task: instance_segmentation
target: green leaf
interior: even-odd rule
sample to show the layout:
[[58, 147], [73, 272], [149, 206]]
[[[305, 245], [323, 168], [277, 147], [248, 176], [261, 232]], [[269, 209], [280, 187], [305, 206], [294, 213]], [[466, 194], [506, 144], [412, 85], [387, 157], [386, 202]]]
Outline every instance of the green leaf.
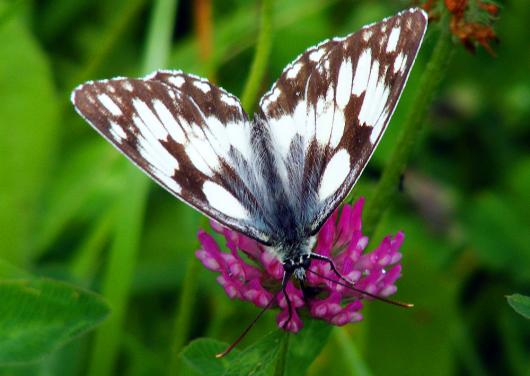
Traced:
[[221, 359], [216, 359], [215, 354], [222, 352], [228, 345], [218, 341], [210, 339], [201, 339], [195, 340], [183, 350], [180, 356], [183, 361], [187, 366], [200, 375], [204, 376], [215, 375], [245, 376], [251, 374], [254, 376], [260, 376], [271, 375], [275, 368], [282, 341], [286, 339], [287, 334], [277, 330], [263, 337], [263, 338], [243, 351], [234, 350], [228, 355]]
[[50, 353], [68, 341], [91, 329], [103, 320], [109, 314], [109, 309], [106, 303], [98, 296], [92, 293], [62, 282], [45, 279], [23, 279], [18, 280], [6, 280], [0, 281], [0, 295], [2, 299], [0, 307], [0, 365], [29, 362], [37, 360]]
[[231, 362], [229, 364], [224, 375], [237, 376], [244, 376], [252, 374], [254, 376], [270, 375], [275, 368], [277, 359], [281, 348], [281, 342], [286, 339], [287, 334], [277, 329], [243, 351]]
[[0, 239], [0, 253], [3, 258], [19, 265], [24, 264], [29, 258], [29, 241], [37, 219], [37, 207], [47, 181], [59, 138], [57, 132], [59, 106], [48, 61], [46, 57], [17, 12], [13, 11], [0, 25], [0, 87], [2, 91], [2, 99], [0, 103], [0, 112], [2, 117], [0, 129], [0, 152], [2, 159], [0, 166]]
[[213, 376], [223, 374], [231, 361], [238, 356], [239, 351], [235, 349], [227, 356], [221, 359], [217, 359], [215, 355], [225, 350], [228, 344], [213, 339], [205, 338], [201, 338], [191, 342], [189, 345], [184, 348], [180, 355], [181, 360], [188, 366], [199, 374], [207, 376], [211, 375]]
[[289, 341], [289, 347], [284, 375], [297, 375], [304, 374], [308, 368], [318, 355], [327, 342], [329, 336], [331, 332], [332, 326], [328, 323], [318, 320], [310, 320], [308, 319], [304, 321], [304, 327], [300, 332], [295, 335], [291, 335]]
[[[242, 351], [235, 350], [226, 357], [221, 359], [216, 359], [214, 355], [226, 349], [227, 344], [210, 339], [199, 339], [194, 341], [183, 350], [181, 357], [184, 363], [199, 374], [207, 376], [216, 375], [269, 375], [275, 371], [285, 376], [304, 374], [326, 343], [332, 327], [325, 322], [314, 320], [307, 320], [302, 331], [295, 335], [288, 334], [278, 330], [271, 333], [246, 349]], [[278, 361], [280, 354], [287, 346], [288, 350], [284, 363]], [[276, 369], [278, 363], [282, 363], [283, 370]], [[284, 341], [289, 341], [286, 347]]]
[[530, 319], [530, 297], [525, 296], [520, 294], [514, 294], [506, 297], [510, 306], [518, 313], [527, 319]]

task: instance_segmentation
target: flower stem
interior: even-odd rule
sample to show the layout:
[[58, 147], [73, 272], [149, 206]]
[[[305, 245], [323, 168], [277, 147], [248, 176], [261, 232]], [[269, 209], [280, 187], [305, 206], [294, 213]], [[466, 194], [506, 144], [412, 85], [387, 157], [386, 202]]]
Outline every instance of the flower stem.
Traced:
[[[97, 331], [93, 345], [90, 364], [89, 375], [105, 376], [113, 373], [114, 366], [122, 339], [122, 329], [124, 321], [141, 239], [144, 215], [149, 185], [148, 180], [134, 168], [127, 164], [128, 177], [124, 182], [121, 195], [117, 204], [121, 216], [115, 224], [114, 236], [103, 281], [102, 294], [106, 297], [112, 308], [112, 312], [109, 318]], [[148, 71], [165, 66], [165, 61], [170, 45], [170, 37], [174, 22], [174, 12], [162, 11], [158, 9], [176, 9], [176, 0], [156, 0], [149, 33], [157, 34], [148, 36], [143, 71]]]
[[287, 355], [288, 355], [290, 338], [290, 333], [284, 333], [281, 340], [280, 347], [276, 363], [274, 372], [274, 376], [284, 376], [285, 374]]
[[[450, 59], [451, 45], [451, 38], [448, 28], [442, 26], [433, 52], [420, 81], [416, 96], [411, 105], [395, 147], [378, 183], [366, 205], [365, 218], [363, 226], [368, 236], [372, 235], [384, 212], [390, 205], [398, 189], [400, 177], [405, 168], [417, 140], [426, 121], [427, 110], [435, 92], [439, 85]], [[443, 19], [439, 24], [444, 25]]]
[[262, 0], [261, 9], [261, 16], [260, 29], [255, 53], [248, 78], [245, 85], [241, 99], [242, 106], [249, 114], [253, 109], [256, 103], [258, 94], [266, 69], [272, 44], [272, 0]]

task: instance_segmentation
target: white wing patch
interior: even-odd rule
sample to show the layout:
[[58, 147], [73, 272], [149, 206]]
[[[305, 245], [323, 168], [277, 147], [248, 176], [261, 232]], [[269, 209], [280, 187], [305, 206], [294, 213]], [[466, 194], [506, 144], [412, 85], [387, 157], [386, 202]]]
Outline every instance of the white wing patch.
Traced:
[[342, 62], [340, 67], [337, 80], [336, 97], [336, 103], [341, 110], [344, 110], [350, 99], [352, 90], [353, 69], [351, 60], [349, 58]]
[[357, 65], [353, 82], [352, 91], [353, 95], [359, 96], [365, 91], [367, 87], [370, 74], [371, 60], [371, 50], [372, 49], [368, 48], [363, 51], [359, 59]]
[[371, 68], [368, 82], [365, 94], [365, 98], [362, 105], [361, 110], [358, 117], [360, 124], [365, 124], [368, 126], [374, 126], [373, 116], [378, 110], [377, 106], [380, 101], [381, 97], [379, 95], [384, 89], [384, 81], [381, 83], [379, 75], [379, 63], [376, 59], [372, 64]]
[[295, 79], [303, 66], [303, 64], [299, 62], [295, 64], [287, 71], [286, 77], [289, 79]]
[[327, 165], [322, 176], [318, 193], [319, 199], [323, 201], [335, 193], [344, 182], [350, 171], [350, 156], [347, 150], [343, 149], [339, 149], [330, 160]]
[[186, 143], [186, 138], [184, 133], [181, 127], [177, 122], [174, 117], [169, 110], [163, 103], [162, 101], [154, 99], [153, 106], [158, 116], [163, 124], [164, 124], [165, 128], [175, 142], [182, 144]]
[[210, 91], [210, 85], [204, 82], [200, 81], [196, 81], [192, 84], [195, 84], [193, 85], [202, 91], [202, 92], [206, 94], [207, 93]]
[[119, 116], [123, 114], [121, 110], [116, 104], [106, 93], [98, 95], [98, 99], [101, 103], [111, 114], [115, 116]]
[[319, 48], [309, 54], [309, 58], [311, 61], [318, 62], [323, 57], [326, 52], [327, 51], [323, 48]]
[[386, 52], [389, 53], [395, 51], [397, 44], [399, 40], [401, 29], [400, 27], [394, 27], [392, 30], [390, 35], [388, 39], [388, 43], [386, 48]]
[[156, 139], [162, 140], [166, 140], [168, 135], [167, 131], [157, 117], [151, 110], [145, 102], [139, 99], [135, 98], [132, 101], [134, 107], [136, 111], [142, 120], [142, 129], [139, 129], [144, 136], [150, 132]]
[[123, 140], [127, 139], [127, 136], [123, 129], [120, 125], [113, 121], [109, 121], [110, 127], [110, 131], [113, 136], [119, 143], [123, 142]]
[[328, 144], [333, 126], [333, 119], [335, 111], [334, 100], [334, 88], [331, 86], [329, 86], [326, 93], [325, 97], [319, 97], [316, 106], [316, 139], [319, 144], [324, 146]]
[[178, 76], [172, 76], [168, 78], [168, 81], [176, 87], [179, 88], [181, 88], [185, 82], [185, 79], [180, 75], [176, 75]]
[[248, 219], [248, 212], [234, 196], [224, 188], [218, 184], [208, 180], [204, 182], [202, 189], [209, 203], [213, 208], [230, 217], [241, 219]]
[[139, 132], [137, 136], [140, 153], [144, 158], [150, 164], [151, 168], [154, 168], [153, 173], [158, 176], [160, 172], [167, 176], [172, 176], [175, 170], [178, 170], [179, 164], [175, 157], [170, 154], [166, 148], [160, 143], [161, 139], [157, 138], [151, 131], [148, 125], [147, 126], [140, 117], [135, 115], [132, 120]]
[[226, 135], [231, 145], [242, 154], [244, 159], [248, 161], [251, 161], [253, 157], [251, 146], [250, 126], [245, 123], [233, 122], [229, 122], [226, 126]]

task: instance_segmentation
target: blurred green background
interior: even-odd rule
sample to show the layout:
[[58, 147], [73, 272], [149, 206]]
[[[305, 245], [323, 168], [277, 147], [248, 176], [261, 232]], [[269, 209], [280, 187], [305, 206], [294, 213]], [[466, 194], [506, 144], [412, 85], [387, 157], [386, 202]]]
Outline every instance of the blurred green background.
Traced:
[[[205, 220], [136, 171], [76, 114], [69, 101], [70, 91], [83, 81], [118, 76], [141, 76], [154, 62], [166, 60], [165, 66], [207, 77], [240, 96], [253, 59], [260, 17], [259, 2], [242, 0], [154, 2], [146, 0], [113, 1], [93, 0], [0, 1], [0, 277], [12, 276], [13, 271], [65, 281], [103, 295], [112, 311], [102, 325], [33, 363], [0, 367], [0, 375], [120, 375], [199, 374], [177, 355], [190, 340], [203, 336], [230, 343], [258, 311], [249, 304], [229, 300], [210, 274], [194, 258], [197, 228], [208, 226]], [[495, 27], [500, 43], [492, 45], [496, 58], [480, 48], [472, 55], [455, 38], [447, 68], [424, 121], [424, 128], [404, 175], [403, 186], [375, 232], [371, 247], [387, 233], [405, 230], [403, 273], [396, 298], [416, 304], [412, 311], [374, 302], [365, 305], [363, 322], [334, 330], [307, 372], [311, 375], [530, 375], [530, 323], [511, 309], [504, 296], [516, 292], [530, 294], [530, 127], [530, 62], [529, 33], [530, 7], [527, 0], [503, 0]], [[273, 5], [270, 59], [259, 95], [267, 90], [286, 64], [308, 47], [328, 37], [350, 33], [366, 23], [377, 21], [411, 5], [411, 1], [276, 0]], [[447, 28], [447, 21], [433, 21], [401, 101], [386, 134], [353, 194], [369, 196], [386, 164], [407, 113], [414, 111], [413, 100], [440, 29]], [[267, 313], [241, 345], [244, 349], [275, 328], [274, 312]], [[167, 59], [156, 57], [156, 45], [170, 40]], [[157, 5], [161, 19], [169, 20], [169, 35], [155, 22]], [[7, 296], [0, 296], [0, 313], [6, 306]]]

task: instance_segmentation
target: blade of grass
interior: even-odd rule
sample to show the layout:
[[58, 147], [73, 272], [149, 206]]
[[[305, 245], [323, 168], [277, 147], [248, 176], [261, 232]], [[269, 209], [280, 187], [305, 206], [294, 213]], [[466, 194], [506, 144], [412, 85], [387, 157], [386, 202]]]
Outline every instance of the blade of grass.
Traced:
[[146, 49], [143, 64], [143, 69], [146, 74], [166, 66], [168, 60], [168, 56], [170, 51], [171, 39], [175, 24], [177, 5], [178, 7], [178, 0], [160, 0], [155, 2], [152, 13], [148, 32]]
[[259, 34], [255, 53], [248, 78], [241, 96], [241, 102], [244, 109], [249, 113], [251, 113], [256, 103], [258, 95], [268, 63], [272, 42], [272, 0], [262, 0], [261, 11], [261, 17]]
[[78, 281], [87, 281], [93, 276], [98, 260], [111, 233], [116, 219], [115, 216], [116, 209], [114, 206], [101, 216], [100, 216], [92, 229], [75, 254], [70, 266], [71, 273]]
[[[148, 189], [148, 180], [128, 163], [130, 177], [124, 181], [123, 191], [120, 198], [119, 211], [121, 216], [116, 224], [114, 241], [110, 251], [110, 256], [103, 283], [103, 294], [108, 300], [113, 310], [109, 319], [97, 333], [92, 350], [89, 375], [100, 376], [110, 375], [113, 371], [122, 335], [122, 328], [126, 310], [139, 248]], [[177, 0], [157, 0], [154, 6], [148, 35], [143, 69], [144, 73], [165, 66], [166, 62], [162, 60], [166, 58], [170, 47], [170, 37], [173, 29], [175, 14], [168, 11], [168, 9], [176, 9]]]

